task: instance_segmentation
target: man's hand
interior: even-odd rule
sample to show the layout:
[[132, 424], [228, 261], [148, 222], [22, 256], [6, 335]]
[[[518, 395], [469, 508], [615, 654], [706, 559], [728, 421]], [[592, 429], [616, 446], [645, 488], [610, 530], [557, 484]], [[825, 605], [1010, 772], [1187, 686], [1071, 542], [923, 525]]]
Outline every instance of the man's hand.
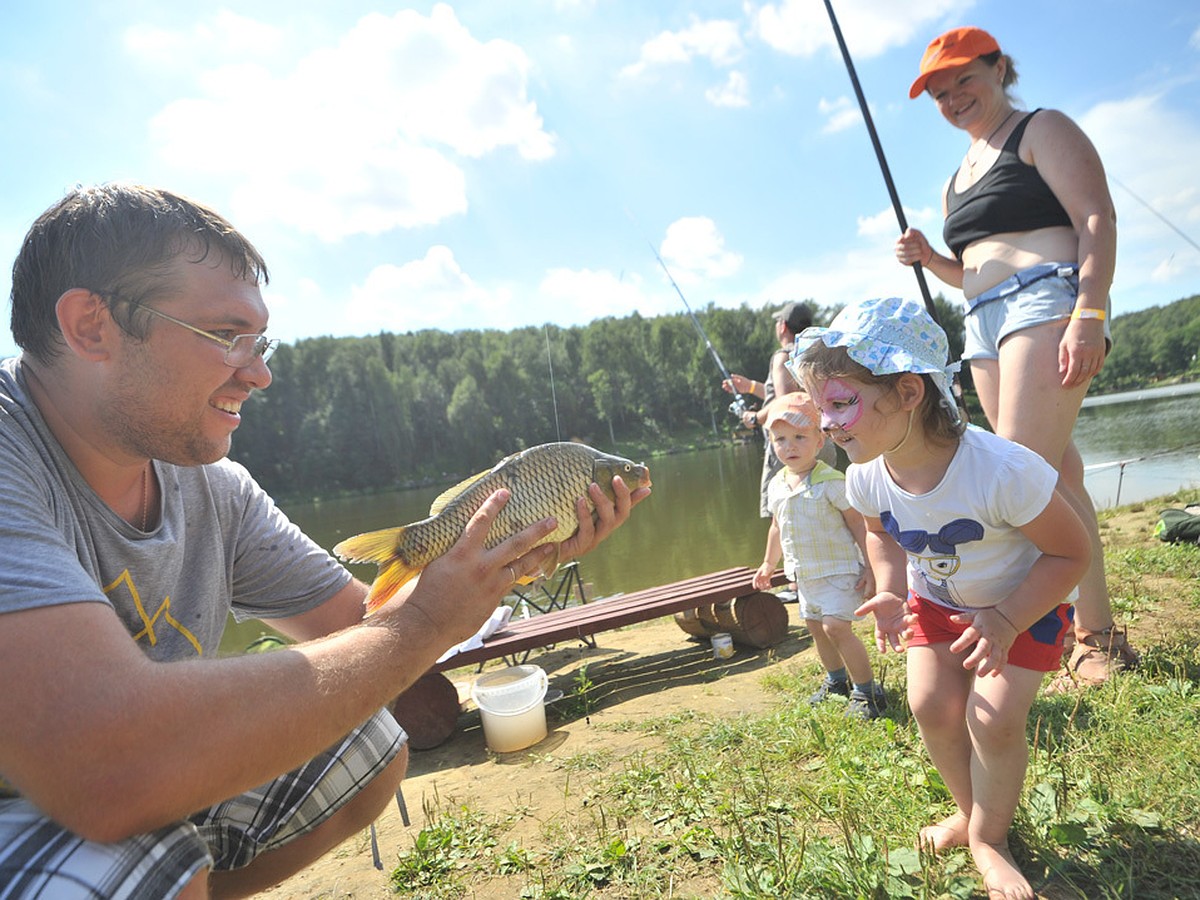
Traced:
[[539, 571], [554, 554], [554, 544], [535, 546], [557, 527], [551, 516], [531, 525], [491, 549], [484, 547], [487, 536], [499, 513], [510, 497], [508, 489], [500, 489], [489, 496], [471, 518], [457, 542], [445, 553], [432, 562], [376, 614], [399, 613], [400, 608], [420, 614], [431, 628], [430, 640], [443, 650], [475, 634], [516, 580]]
[[577, 532], [559, 545], [560, 560], [574, 559], [592, 550], [628, 519], [633, 507], [651, 494], [650, 486], [638, 488], [631, 492], [624, 480], [617, 476], [612, 481], [615, 500], [610, 500], [596, 482], [589, 485], [589, 496], [595, 507], [595, 515], [589, 510], [587, 499], [578, 497], [576, 510], [580, 523]]

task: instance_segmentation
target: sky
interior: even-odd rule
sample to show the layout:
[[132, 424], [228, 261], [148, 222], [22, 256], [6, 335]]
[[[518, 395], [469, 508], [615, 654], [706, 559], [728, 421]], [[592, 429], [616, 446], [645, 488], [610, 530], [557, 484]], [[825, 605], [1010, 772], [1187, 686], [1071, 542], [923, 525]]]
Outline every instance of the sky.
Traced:
[[[187, 194], [220, 210], [261, 250], [269, 265], [270, 335], [289, 341], [323, 335], [585, 324], [599, 317], [682, 312], [683, 303], [654, 257], [659, 252], [691, 308], [777, 305], [793, 299], [833, 306], [878, 295], [921, 296], [914, 275], [891, 255], [899, 224], [822, 0], [675, 3], [671, 0], [468, 0], [451, 3], [261, 0], [176, 4], [135, 0], [5, 3], [0, 18], [0, 241], [0, 290], [9, 297], [11, 263], [31, 222], [74, 185], [133, 180]], [[1060, 109], [1081, 125], [1103, 158], [1118, 214], [1119, 248], [1111, 301], [1117, 315], [1200, 293], [1200, 181], [1194, 166], [1200, 144], [1200, 4], [1171, 0], [834, 0], [834, 7], [908, 222], [941, 243], [941, 188], [966, 151], [968, 137], [941, 118], [929, 97], [907, 98], [926, 43], [949, 28], [971, 23], [989, 30], [1016, 61], [1018, 105]], [[0, 328], [0, 357], [17, 351], [7, 328]], [[931, 289], [959, 301], [962, 294], [928, 275]]]

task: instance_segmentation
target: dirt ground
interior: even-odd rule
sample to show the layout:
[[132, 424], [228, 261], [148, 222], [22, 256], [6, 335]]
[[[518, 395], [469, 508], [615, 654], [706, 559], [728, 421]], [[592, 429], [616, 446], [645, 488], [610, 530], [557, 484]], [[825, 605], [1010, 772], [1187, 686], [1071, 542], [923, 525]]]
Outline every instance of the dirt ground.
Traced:
[[[570, 780], [580, 776], [552, 763], [553, 759], [600, 751], [617, 760], [647, 739], [637, 730], [614, 726], [662, 716], [672, 710], [728, 711], [733, 714], [768, 710], [781, 699], [763, 686], [763, 676], [780, 666], [790, 670], [810, 668], [817, 679], [816, 656], [794, 604], [788, 606], [790, 622], [787, 639], [769, 651], [738, 647], [732, 659], [714, 660], [710, 644], [693, 639], [668, 618], [597, 636], [597, 649], [576, 643], [533, 654], [529, 660], [547, 671], [551, 689], [570, 694], [577, 684], [579, 666], [586, 665], [596, 709], [587, 717], [564, 722], [549, 704], [547, 716], [549, 732], [544, 740], [527, 750], [497, 755], [487, 749], [478, 711], [468, 697], [474, 669], [448, 673], [466, 700], [457, 733], [438, 748], [413, 752], [403, 791], [411, 824], [406, 827], [395, 804], [375, 823], [382, 870], [375, 866], [368, 832], [345, 842], [312, 867], [262, 895], [277, 900], [315, 898], [371, 900], [393, 896], [387, 878], [399, 854], [411, 848], [426, 819], [422, 804], [445, 807], [458, 799], [485, 813], [501, 814], [516, 808], [535, 809], [535, 821], [562, 814]], [[1126, 543], [1150, 538], [1158, 507], [1119, 513], [1104, 525], [1105, 540]], [[1171, 609], [1141, 616], [1131, 630], [1136, 645], [1152, 644], [1172, 627]], [[898, 664], [896, 657], [888, 657], [890, 667]]]

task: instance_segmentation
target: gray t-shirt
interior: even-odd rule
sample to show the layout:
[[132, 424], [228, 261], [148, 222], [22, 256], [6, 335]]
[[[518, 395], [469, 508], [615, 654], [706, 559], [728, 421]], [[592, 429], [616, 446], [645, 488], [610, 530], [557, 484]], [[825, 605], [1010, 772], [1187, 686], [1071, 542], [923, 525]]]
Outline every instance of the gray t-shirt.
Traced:
[[154, 462], [163, 500], [157, 529], [145, 534], [119, 517], [92, 491], [50, 432], [28, 394], [18, 359], [0, 361], [0, 560], [0, 613], [75, 602], [108, 603], [147, 655], [161, 661], [215, 656], [230, 610], [238, 618], [279, 618], [311, 610], [336, 593], [351, 579], [348, 571], [291, 523], [241, 465], [227, 460], [192, 468]]

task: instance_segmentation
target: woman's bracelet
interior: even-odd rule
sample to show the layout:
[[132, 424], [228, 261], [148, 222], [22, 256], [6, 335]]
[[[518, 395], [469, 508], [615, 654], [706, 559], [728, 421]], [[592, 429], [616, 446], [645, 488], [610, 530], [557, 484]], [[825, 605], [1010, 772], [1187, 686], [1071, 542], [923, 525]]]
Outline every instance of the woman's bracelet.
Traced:
[[932, 247], [930, 247], [930, 254], [928, 260], [922, 263], [921, 264], [923, 268], [928, 268], [931, 264], [936, 254]]
[[1013, 629], [1016, 634], [1020, 634], [1021, 630], [1017, 628], [1010, 618], [997, 606], [989, 608], [998, 615]]
[[1097, 309], [1082, 307], [1076, 307], [1071, 314], [1071, 319], [1092, 319], [1102, 321], [1106, 319], [1106, 311], [1103, 309]]

